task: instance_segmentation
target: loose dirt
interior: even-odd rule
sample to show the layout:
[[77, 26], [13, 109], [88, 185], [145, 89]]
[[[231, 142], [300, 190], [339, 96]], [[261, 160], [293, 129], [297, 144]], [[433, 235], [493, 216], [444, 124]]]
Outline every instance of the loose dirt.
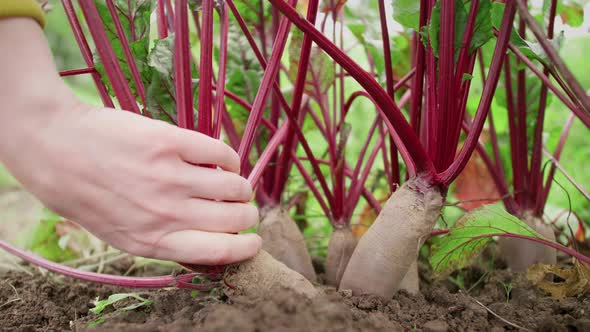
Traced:
[[[97, 285], [49, 275], [35, 274], [31, 276], [20, 272], [11, 272], [0, 279], [0, 330], [5, 331], [176, 331], [424, 331], [492, 331], [517, 330], [521, 327], [533, 331], [590, 331], [590, 295], [556, 301], [532, 286], [520, 275], [498, 270], [487, 273], [480, 268], [471, 268], [453, 275], [455, 280], [463, 278], [462, 288], [451, 282], [422, 282], [422, 293], [414, 295], [399, 291], [389, 302], [373, 296], [354, 296], [348, 291], [338, 292], [332, 288], [321, 287], [321, 295], [312, 300], [284, 291], [278, 291], [267, 298], [249, 298], [241, 296], [229, 296], [220, 291], [216, 294], [191, 294], [191, 291], [174, 289], [135, 292], [155, 302], [149, 306], [125, 313], [119, 309], [131, 303], [123, 301], [108, 309], [100, 316], [90, 313], [91, 301], [97, 297], [104, 298], [113, 293], [128, 292], [133, 290]], [[93, 327], [88, 324], [100, 317], [105, 321]]]

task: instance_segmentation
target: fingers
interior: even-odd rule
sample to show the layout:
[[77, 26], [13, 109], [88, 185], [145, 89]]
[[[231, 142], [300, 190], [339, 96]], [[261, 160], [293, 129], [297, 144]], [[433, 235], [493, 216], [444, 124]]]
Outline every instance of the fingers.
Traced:
[[193, 131], [178, 128], [174, 128], [174, 142], [182, 159], [188, 163], [197, 164], [212, 164], [220, 167], [227, 171], [236, 173], [240, 173], [240, 162], [238, 154], [230, 147], [221, 141]]
[[169, 233], [160, 239], [157, 245], [158, 247], [154, 258], [182, 262], [191, 264], [210, 265], [220, 265], [240, 262], [248, 259], [254, 256], [260, 250], [262, 242], [261, 238], [256, 234], [238, 234], [210, 233], [199, 231], [185, 230]]
[[222, 170], [188, 165], [183, 168], [181, 177], [190, 197], [233, 202], [247, 202], [251, 200], [253, 195], [251, 184], [244, 178], [235, 173], [228, 172]]
[[253, 204], [243, 203], [222, 202], [200, 199], [191, 199], [183, 203], [180, 211], [181, 215], [180, 219], [167, 225], [175, 231], [190, 229], [214, 232], [236, 233], [252, 227], [256, 225], [259, 219], [258, 209]]

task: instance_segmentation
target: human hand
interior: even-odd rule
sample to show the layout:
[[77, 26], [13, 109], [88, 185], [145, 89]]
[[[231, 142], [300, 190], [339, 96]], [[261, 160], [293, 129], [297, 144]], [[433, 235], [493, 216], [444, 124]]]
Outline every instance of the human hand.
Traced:
[[[17, 179], [49, 208], [80, 225], [115, 247], [135, 255], [202, 265], [216, 265], [242, 261], [255, 255], [261, 247], [261, 239], [255, 234], [232, 234], [253, 226], [258, 220], [258, 210], [249, 201], [252, 195], [251, 185], [239, 175], [239, 158], [233, 150], [223, 143], [198, 133], [178, 128], [159, 121], [149, 119], [127, 112], [94, 108], [78, 101], [57, 75], [49, 57], [49, 64], [38, 64], [47, 60], [46, 56], [19, 69], [19, 53], [16, 45], [16, 54], [0, 54], [0, 67], [9, 73], [0, 80], [0, 88], [8, 92], [0, 111], [0, 158]], [[22, 39], [32, 42], [22, 47], [34, 47], [40, 29], [24, 25], [18, 33], [26, 32]], [[26, 84], [28, 68], [38, 66], [31, 84]], [[219, 165], [220, 170], [197, 166], [199, 164]], [[19, 81], [8, 84], [5, 80], [11, 77]], [[18, 75], [10, 75], [15, 69]]]

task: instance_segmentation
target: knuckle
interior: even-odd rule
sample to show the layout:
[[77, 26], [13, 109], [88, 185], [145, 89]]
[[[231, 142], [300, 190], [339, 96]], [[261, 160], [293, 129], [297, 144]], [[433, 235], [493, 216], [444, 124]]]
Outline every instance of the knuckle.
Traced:
[[149, 146], [149, 153], [155, 158], [156, 158], [168, 153], [174, 149], [175, 145], [175, 135], [167, 128], [163, 127], [161, 128], [157, 128], [150, 133], [146, 139], [148, 139], [150, 143]]

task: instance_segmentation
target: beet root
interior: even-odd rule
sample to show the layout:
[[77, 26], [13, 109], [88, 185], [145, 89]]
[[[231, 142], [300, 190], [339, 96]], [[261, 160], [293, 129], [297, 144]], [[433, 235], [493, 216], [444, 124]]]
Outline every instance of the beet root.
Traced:
[[416, 294], [420, 291], [419, 284], [419, 277], [417, 261], [415, 260], [410, 266], [399, 287], [400, 290], [404, 290], [411, 294]]
[[256, 256], [251, 259], [241, 263], [230, 266], [226, 269], [224, 280], [229, 289], [229, 292], [254, 298], [266, 298], [277, 291], [286, 289], [309, 298], [315, 297], [319, 292], [307, 279], [300, 274], [290, 269], [284, 264], [273, 258], [270, 254], [262, 249]]
[[[500, 256], [514, 272], [523, 272], [530, 266], [536, 263], [556, 264], [556, 250], [550, 247], [541, 244], [514, 238], [500, 238], [498, 243], [500, 250]], [[529, 213], [525, 213], [522, 219], [525, 223], [546, 239], [553, 242], [556, 241], [555, 233], [550, 225], [544, 223], [540, 218], [536, 217]]]
[[353, 234], [351, 229], [348, 225], [344, 227], [335, 227], [331, 235], [329, 242], [325, 267], [326, 271], [326, 284], [337, 287], [340, 283], [343, 274], [355, 248], [357, 243], [357, 241]]
[[418, 179], [411, 179], [399, 188], [389, 199], [373, 224], [360, 240], [350, 260], [340, 283], [340, 289], [351, 289], [355, 295], [366, 294], [373, 294], [389, 300], [400, 287], [405, 276], [412, 265], [417, 259], [420, 247], [429, 236], [439, 216], [442, 207], [443, 197], [438, 189], [422, 182]]
[[263, 217], [257, 232], [261, 237], [263, 241], [262, 249], [269, 253], [270, 255], [290, 268], [301, 274], [314, 283], [317, 279], [310, 255], [305, 243], [304, 237], [294, 221], [290, 217], [286, 211], [278, 207], [267, 209], [262, 212]]

